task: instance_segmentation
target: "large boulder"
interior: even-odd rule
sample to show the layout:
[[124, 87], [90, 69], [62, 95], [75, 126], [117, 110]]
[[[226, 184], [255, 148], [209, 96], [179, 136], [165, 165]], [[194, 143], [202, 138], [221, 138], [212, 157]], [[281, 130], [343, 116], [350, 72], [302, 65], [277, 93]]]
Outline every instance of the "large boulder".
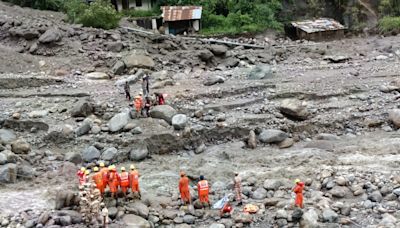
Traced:
[[87, 134], [88, 134], [92, 127], [92, 121], [89, 119], [85, 119], [82, 123], [75, 131], [75, 132], [77, 136], [81, 136]]
[[61, 31], [55, 28], [51, 28], [49, 29], [39, 37], [39, 42], [42, 43], [46, 44], [60, 41], [62, 38], [62, 36]]
[[203, 84], [206, 86], [210, 86], [221, 83], [224, 83], [225, 79], [224, 77], [216, 75], [212, 75], [208, 77], [207, 78], [204, 82]]
[[118, 150], [116, 148], [112, 147], [107, 149], [102, 153], [101, 158], [102, 160], [109, 161], [113, 161], [116, 157], [118, 153]]
[[4, 164], [8, 163], [7, 156], [5, 153], [0, 153], [0, 165], [4, 165]]
[[309, 114], [309, 113], [305, 105], [301, 104], [300, 101], [293, 99], [285, 99], [281, 104], [279, 108], [281, 113], [287, 117], [299, 120], [305, 120], [308, 118]]
[[342, 186], [334, 186], [329, 192], [331, 195], [337, 198], [344, 198], [346, 196], [350, 196], [352, 195], [349, 189], [349, 188]]
[[263, 186], [266, 190], [273, 190], [275, 191], [279, 189], [279, 187], [283, 186], [283, 184], [281, 180], [277, 179], [267, 179], [269, 180], [265, 180]]
[[188, 121], [188, 119], [186, 115], [182, 114], [176, 114], [178, 115], [174, 115], [172, 119], [172, 125], [176, 130], [180, 130], [184, 129]]
[[128, 56], [127, 56], [122, 60], [127, 68], [129, 69], [134, 67], [141, 68], [152, 68], [156, 65], [155, 64], [152, 58], [148, 56], [139, 54], [132, 54]]
[[151, 226], [149, 222], [145, 219], [139, 216], [131, 214], [127, 214], [123, 216], [122, 221], [123, 221], [125, 225], [124, 227], [129, 228], [150, 228]]
[[248, 79], [257, 80], [267, 79], [273, 77], [274, 75], [274, 74], [270, 66], [268, 65], [255, 65], [251, 70], [248, 75]]
[[31, 112], [27, 115], [31, 118], [42, 118], [48, 115], [49, 112], [46, 110], [36, 110]]
[[337, 222], [338, 218], [339, 218], [338, 214], [331, 209], [330, 208], [326, 208], [326, 210], [325, 208], [322, 214], [323, 221], [326, 222], [334, 223]]
[[106, 80], [110, 78], [107, 73], [101, 72], [92, 72], [87, 74], [86, 73], [85, 78], [93, 80]]
[[117, 114], [112, 118], [111, 119], [108, 123], [109, 130], [112, 132], [117, 132], [121, 130], [127, 125], [130, 118], [129, 112], [123, 112]]
[[0, 144], [2, 143], [9, 144], [14, 141], [15, 141], [17, 137], [16, 136], [13, 132], [13, 131], [6, 129], [0, 129]]
[[398, 128], [400, 128], [400, 109], [391, 109], [393, 110], [389, 111], [389, 120]]
[[11, 147], [12, 152], [14, 152], [16, 154], [26, 154], [30, 152], [31, 150], [30, 144], [26, 142], [26, 141], [22, 139], [15, 140], [17, 141], [12, 142]]
[[121, 75], [124, 72], [125, 68], [126, 67], [124, 62], [122, 61], [119, 61], [115, 62], [115, 63], [112, 68], [112, 72], [117, 75]]
[[198, 53], [198, 57], [203, 61], [207, 62], [211, 60], [214, 56], [212, 52], [207, 49], [203, 50]]
[[149, 152], [146, 144], [144, 143], [138, 143], [135, 147], [131, 149], [130, 154], [130, 160], [136, 161], [140, 161], [145, 159], [148, 156]]
[[155, 106], [154, 108], [150, 110], [150, 116], [153, 118], [162, 119], [166, 121], [171, 124], [172, 123], [172, 119], [177, 113], [177, 111], [175, 109], [168, 105], [158, 105], [160, 106]]
[[22, 179], [31, 180], [36, 174], [35, 170], [31, 166], [22, 164], [17, 166], [17, 175]]
[[308, 228], [317, 228], [319, 227], [318, 220], [318, 214], [315, 209], [312, 208], [310, 209], [304, 213], [300, 222], [301, 227]]
[[0, 166], [0, 183], [15, 183], [17, 178], [17, 168], [16, 164], [9, 163], [9, 164], [4, 165]]
[[72, 108], [71, 112], [71, 116], [74, 117], [86, 117], [90, 115], [94, 112], [94, 108], [90, 102], [88, 100], [84, 99], [77, 102], [77, 104]]
[[225, 55], [228, 50], [228, 47], [224, 45], [211, 45], [210, 49], [213, 54], [217, 56], [221, 56]]
[[259, 136], [258, 137], [259, 140], [264, 143], [277, 143], [281, 142], [287, 138], [288, 136], [286, 133], [280, 130], [272, 129], [263, 129]]
[[267, 191], [263, 188], [259, 187], [261, 188], [258, 188], [253, 192], [252, 197], [253, 199], [262, 200], [260, 199], [265, 199], [267, 196]]
[[65, 154], [64, 160], [71, 162], [75, 164], [79, 164], [82, 163], [82, 157], [80, 153], [76, 152], [69, 152]]
[[100, 158], [100, 152], [96, 147], [92, 146], [90, 146], [82, 151], [82, 157], [83, 161], [87, 162], [91, 162]]
[[133, 203], [129, 203], [126, 207], [127, 211], [131, 212], [144, 218], [147, 219], [149, 215], [149, 208], [143, 203], [139, 201], [137, 201]]

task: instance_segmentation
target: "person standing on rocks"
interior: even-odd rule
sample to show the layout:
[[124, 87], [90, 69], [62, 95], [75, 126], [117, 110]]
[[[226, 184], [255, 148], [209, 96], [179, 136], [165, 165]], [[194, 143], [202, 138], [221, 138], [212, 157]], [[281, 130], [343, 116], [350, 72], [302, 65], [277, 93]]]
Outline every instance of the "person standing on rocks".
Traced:
[[115, 166], [110, 166], [112, 167], [109, 167], [110, 172], [109, 174], [109, 178], [108, 182], [111, 194], [111, 197], [116, 199], [117, 197], [118, 188], [119, 184], [119, 179], [118, 174], [116, 170]]
[[130, 167], [129, 180], [132, 193], [133, 195], [138, 194], [140, 200], [141, 196], [141, 195], [139, 187], [139, 173], [135, 167], [136, 166], [132, 165]]
[[156, 98], [156, 104], [159, 105], [164, 105], [165, 103], [165, 101], [164, 94], [156, 92], [154, 94]]
[[145, 100], [144, 108], [143, 109], [145, 117], [149, 117], [149, 113], [151, 105], [151, 102], [150, 97], [146, 97]]
[[136, 116], [138, 119], [141, 115], [143, 105], [142, 94], [143, 93], [139, 93], [139, 95], [134, 97], [134, 104], [136, 112]]
[[100, 172], [102, 176], [103, 186], [104, 190], [104, 192], [108, 184], [108, 177], [109, 171], [107, 167], [106, 168], [104, 162], [100, 162], [99, 167], [100, 165]]
[[130, 88], [130, 87], [127, 81], [126, 81], [124, 86], [124, 90], [126, 95], [126, 98], [129, 100], [127, 101], [131, 101]]
[[107, 228], [107, 225], [109, 221], [108, 219], [109, 217], [108, 218], [108, 213], [109, 213], [107, 208], [104, 203], [101, 203], [100, 206], [102, 209], [101, 208], [102, 223], [104, 228]]
[[103, 174], [100, 172], [98, 167], [94, 167], [93, 170], [96, 173], [93, 176], [93, 180], [96, 185], [97, 188], [100, 192], [101, 196], [105, 195], [104, 194], [104, 189]]
[[298, 179], [296, 179], [295, 182], [296, 185], [293, 189], [293, 191], [296, 195], [295, 202], [295, 206], [300, 208], [304, 208], [303, 202], [303, 198], [304, 182], [302, 182]]
[[235, 172], [234, 183], [234, 187], [236, 202], [237, 200], [238, 205], [241, 205], [242, 204], [242, 200], [241, 193], [242, 193], [241, 186], [241, 178], [239, 177], [239, 173], [237, 172]]
[[81, 167], [81, 168], [77, 173], [79, 184], [81, 186], [86, 183], [86, 177], [85, 173], [86, 169], [83, 167]]
[[121, 167], [121, 173], [119, 174], [120, 180], [120, 184], [121, 190], [125, 198], [127, 197], [127, 191], [129, 187], [129, 176], [128, 171], [127, 173], [125, 167]]
[[203, 175], [200, 176], [200, 181], [199, 181], [197, 186], [198, 190], [198, 196], [201, 204], [206, 205], [209, 207], [210, 207], [209, 194], [209, 185], [207, 179], [206, 181]]
[[149, 95], [149, 77], [147, 73], [143, 76], [142, 81], [142, 89], [144, 97], [148, 97]]
[[184, 205], [191, 204], [191, 199], [189, 185], [189, 179], [183, 171], [179, 173], [181, 177], [179, 181], [179, 190], [181, 195], [181, 199]]

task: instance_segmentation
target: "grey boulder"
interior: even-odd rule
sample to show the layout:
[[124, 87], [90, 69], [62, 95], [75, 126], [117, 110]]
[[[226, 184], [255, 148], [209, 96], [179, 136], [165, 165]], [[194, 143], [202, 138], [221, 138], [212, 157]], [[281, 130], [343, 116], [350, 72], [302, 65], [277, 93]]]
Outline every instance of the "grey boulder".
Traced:
[[87, 162], [91, 162], [100, 158], [100, 152], [96, 147], [92, 146], [89, 147], [83, 150], [82, 155], [82, 157], [83, 161]]
[[147, 146], [145, 143], [139, 143], [139, 144], [135, 146], [135, 147], [131, 149], [130, 154], [130, 160], [136, 161], [140, 161], [145, 159], [148, 155], [149, 154]]
[[116, 157], [118, 153], [118, 150], [116, 148], [112, 147], [107, 149], [102, 153], [101, 158], [106, 161], [113, 161]]
[[130, 118], [130, 116], [129, 112], [124, 112], [116, 114], [114, 117], [112, 117], [108, 123], [109, 130], [112, 132], [117, 132], [121, 130], [127, 125]]
[[259, 136], [258, 137], [259, 140], [264, 143], [277, 143], [281, 142], [287, 138], [288, 136], [286, 133], [280, 130], [272, 129], [263, 129]]
[[173, 126], [175, 130], [180, 130], [184, 129], [188, 121], [188, 119], [186, 115], [182, 114], [176, 114], [178, 115], [174, 115], [172, 119], [172, 126]]
[[166, 121], [171, 124], [172, 123], [172, 119], [177, 113], [177, 111], [175, 109], [168, 105], [157, 105], [159, 106], [155, 106], [150, 112], [150, 116], [153, 118], [162, 119]]

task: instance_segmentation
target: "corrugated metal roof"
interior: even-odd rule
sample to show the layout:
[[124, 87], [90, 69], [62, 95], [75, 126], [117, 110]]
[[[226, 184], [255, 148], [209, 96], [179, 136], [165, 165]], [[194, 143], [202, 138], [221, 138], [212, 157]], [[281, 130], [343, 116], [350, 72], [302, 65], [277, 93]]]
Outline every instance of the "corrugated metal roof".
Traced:
[[161, 7], [163, 12], [162, 14], [164, 21], [173, 21], [190, 20], [201, 19], [202, 10], [202, 6], [163, 6]]
[[290, 23], [295, 27], [298, 28], [308, 33], [312, 33], [316, 32], [334, 30], [341, 30], [346, 28], [341, 24], [333, 19], [327, 18], [321, 18], [319, 19], [313, 20], [309, 20], [294, 22]]

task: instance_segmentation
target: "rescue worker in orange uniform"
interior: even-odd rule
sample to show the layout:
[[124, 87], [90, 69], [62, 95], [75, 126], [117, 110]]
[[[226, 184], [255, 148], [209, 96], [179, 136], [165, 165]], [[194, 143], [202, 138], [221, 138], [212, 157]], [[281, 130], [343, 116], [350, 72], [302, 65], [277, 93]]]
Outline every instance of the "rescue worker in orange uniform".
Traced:
[[125, 198], [127, 197], [127, 191], [129, 187], [129, 176], [128, 171], [127, 173], [125, 167], [121, 167], [121, 173], [119, 175], [120, 180], [120, 184], [121, 190]]
[[300, 208], [304, 208], [303, 202], [303, 198], [304, 182], [302, 182], [298, 179], [296, 179], [295, 182], [296, 186], [293, 188], [293, 192], [296, 194], [295, 201], [295, 206], [299, 207]]
[[86, 177], [85, 173], [86, 169], [83, 167], [81, 167], [81, 168], [77, 173], [79, 184], [80, 185], [82, 185], [86, 183]]
[[179, 191], [181, 195], [181, 200], [183, 201], [184, 205], [189, 204], [191, 204], [191, 199], [189, 187], [189, 179], [185, 174], [183, 171], [179, 173], [181, 177], [179, 181]]
[[106, 168], [104, 162], [100, 162], [99, 167], [100, 165], [100, 172], [102, 176], [103, 185], [104, 189], [105, 190], [108, 184], [108, 175], [109, 171], [107, 167]]
[[108, 185], [110, 189], [112, 199], [117, 197], [118, 188], [119, 184], [119, 178], [118, 173], [115, 166], [113, 165], [109, 167]]
[[95, 173], [92, 178], [93, 178], [94, 183], [96, 184], [97, 190], [98, 188], [102, 196], [104, 195], [104, 191], [103, 178], [103, 174], [100, 172], [98, 167], [94, 167], [93, 170]]
[[203, 175], [200, 176], [200, 181], [199, 181], [197, 186], [198, 190], [198, 194], [200, 202], [203, 204], [208, 204], [209, 208], [210, 207], [209, 196], [209, 185], [207, 179], [206, 181]]
[[141, 115], [143, 104], [143, 100], [141, 94], [138, 94], [140, 95], [134, 97], [134, 104], [136, 111], [137, 118], [138, 117], [142, 116]]
[[141, 196], [139, 186], [139, 173], [133, 164], [132, 166], [131, 164], [130, 168], [129, 179], [129, 183], [131, 190], [133, 194], [138, 193], [140, 199]]

